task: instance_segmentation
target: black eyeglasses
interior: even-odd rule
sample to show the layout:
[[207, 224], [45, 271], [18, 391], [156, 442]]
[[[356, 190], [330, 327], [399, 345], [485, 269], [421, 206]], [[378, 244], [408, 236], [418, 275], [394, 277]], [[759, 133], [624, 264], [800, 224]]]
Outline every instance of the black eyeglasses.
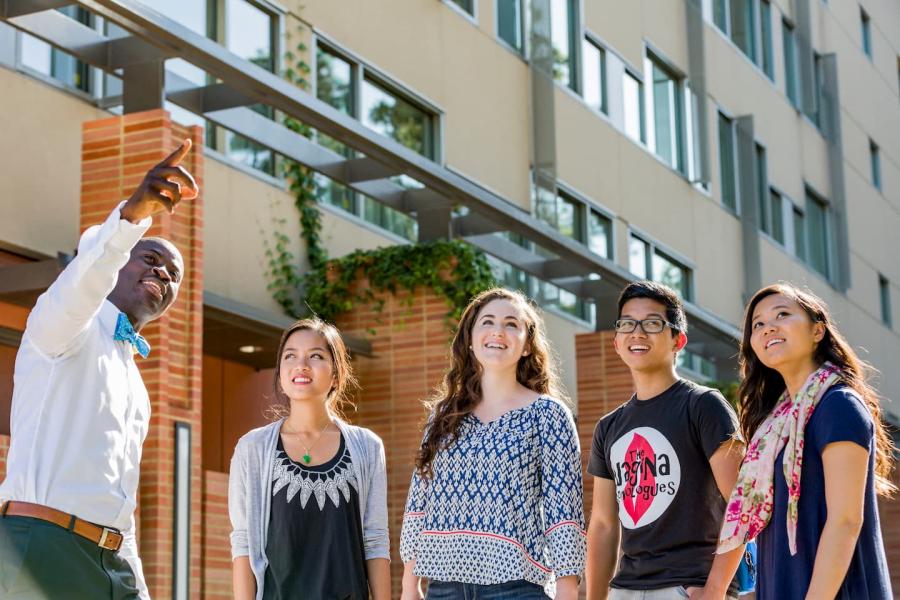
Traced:
[[614, 326], [617, 333], [633, 333], [640, 324], [643, 331], [648, 334], [653, 334], [660, 333], [667, 327], [677, 330], [676, 326], [660, 318], [650, 318], [642, 320], [626, 319], [620, 319], [616, 321]]

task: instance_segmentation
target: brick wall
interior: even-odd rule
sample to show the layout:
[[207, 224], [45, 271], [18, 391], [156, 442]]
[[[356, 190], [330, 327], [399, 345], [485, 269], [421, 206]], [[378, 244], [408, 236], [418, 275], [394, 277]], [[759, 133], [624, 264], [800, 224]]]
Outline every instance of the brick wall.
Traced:
[[209, 600], [230, 600], [232, 596], [231, 556], [229, 535], [231, 530], [227, 504], [228, 474], [214, 471], [204, 470], [203, 474], [204, 480], [202, 503], [203, 516], [201, 545], [202, 553], [202, 598]]
[[607, 331], [580, 334], [576, 336], [576, 378], [578, 405], [578, 429], [582, 452], [583, 469], [585, 474], [585, 518], [589, 518], [592, 499], [592, 478], [586, 471], [594, 428], [599, 419], [618, 406], [629, 399], [634, 390], [633, 383], [629, 370], [616, 353], [613, 346], [614, 332]]
[[[361, 385], [356, 411], [347, 411], [351, 421], [371, 429], [381, 437], [385, 446], [387, 461], [389, 523], [391, 536], [393, 594], [399, 597], [402, 566], [399, 556], [399, 538], [405, 502], [413, 467], [414, 455], [421, 440], [421, 428], [426, 414], [421, 401], [428, 397], [449, 364], [450, 330], [446, 321], [447, 303], [427, 290], [419, 289], [414, 294], [402, 293], [395, 297], [386, 296], [383, 310], [377, 313], [370, 307], [362, 307], [338, 319], [338, 325], [342, 332], [371, 339], [374, 357], [354, 357], [354, 366]], [[376, 329], [373, 336], [369, 331], [370, 327]]]
[[[893, 591], [896, 598], [900, 593], [900, 493], [894, 499], [879, 499], [879, 514], [888, 567], [891, 577]], [[894, 484], [900, 486], [900, 470], [895, 466], [893, 473]]]
[[[200, 595], [201, 569], [202, 494], [201, 459], [202, 262], [202, 194], [199, 199], [183, 202], [173, 215], [158, 215], [147, 235], [166, 237], [181, 250], [185, 263], [185, 275], [177, 300], [164, 317], [143, 330], [154, 349], [149, 358], [137, 361], [153, 405], [150, 429], [143, 451], [138, 515], [138, 537], [145, 575], [153, 597], [171, 597], [173, 580], [174, 446], [175, 422], [190, 424], [191, 438], [190, 593], [194, 598]], [[148, 170], [177, 147], [183, 138], [191, 137], [195, 145], [183, 164], [195, 177], [203, 190], [203, 135], [200, 127], [186, 128], [173, 123], [165, 110], [154, 110], [86, 122], [82, 128], [81, 229], [104, 220], [117, 203], [131, 194]]]

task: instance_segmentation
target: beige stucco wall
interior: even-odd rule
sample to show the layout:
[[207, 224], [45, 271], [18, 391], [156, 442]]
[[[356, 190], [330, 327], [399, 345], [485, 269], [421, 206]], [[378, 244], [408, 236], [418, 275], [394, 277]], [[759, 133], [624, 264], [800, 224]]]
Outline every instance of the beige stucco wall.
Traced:
[[106, 113], [95, 108], [83, 100], [40, 81], [0, 67], [0, 87], [3, 91], [0, 101], [0, 154], [3, 158], [0, 170], [0, 241], [52, 256], [60, 251], [71, 253], [77, 245], [79, 230], [79, 207], [81, 168], [81, 124], [86, 121], [104, 117]]

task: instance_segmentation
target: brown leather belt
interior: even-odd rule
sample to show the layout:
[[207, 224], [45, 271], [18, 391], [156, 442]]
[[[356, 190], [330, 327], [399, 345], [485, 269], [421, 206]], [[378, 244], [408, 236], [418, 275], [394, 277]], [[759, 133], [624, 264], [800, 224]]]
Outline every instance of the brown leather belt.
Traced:
[[0, 514], [4, 516], [20, 516], [33, 518], [49, 522], [71, 531], [105, 549], [118, 552], [123, 540], [123, 536], [118, 530], [97, 525], [81, 519], [67, 513], [42, 505], [18, 501], [8, 501], [3, 504]]

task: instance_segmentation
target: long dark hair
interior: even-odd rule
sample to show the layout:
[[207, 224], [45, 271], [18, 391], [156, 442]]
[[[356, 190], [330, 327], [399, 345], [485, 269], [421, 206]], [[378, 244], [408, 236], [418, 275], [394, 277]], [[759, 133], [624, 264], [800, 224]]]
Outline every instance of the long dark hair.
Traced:
[[352, 406], [349, 395], [358, 384], [353, 372], [349, 354], [340, 333], [336, 327], [316, 317], [298, 320], [288, 327], [282, 334], [276, 358], [273, 386], [276, 402], [267, 411], [269, 418], [276, 419], [290, 415], [290, 400], [283, 391], [280, 384], [281, 360], [287, 341], [294, 332], [308, 330], [316, 332], [325, 342], [332, 359], [334, 382], [326, 400], [326, 408], [331, 416], [343, 419], [345, 406]]
[[416, 455], [416, 469], [420, 475], [429, 478], [433, 476], [432, 463], [438, 451], [447, 447], [456, 440], [461, 419], [475, 408], [481, 399], [481, 367], [471, 350], [472, 330], [479, 312], [489, 302], [499, 299], [507, 300], [519, 307], [523, 314], [526, 331], [525, 347], [529, 354], [519, 359], [516, 371], [516, 379], [520, 384], [537, 393], [551, 396], [564, 402], [569, 402], [561, 389], [555, 359], [545, 334], [542, 320], [535, 306], [521, 293], [503, 288], [493, 288], [476, 295], [464, 310], [451, 345], [451, 364], [435, 394], [426, 404], [432, 410], [432, 418], [425, 438]]
[[748, 441], [773, 409], [787, 387], [784, 380], [777, 371], [764, 365], [756, 355], [750, 344], [753, 314], [760, 301], [769, 296], [779, 294], [797, 303], [806, 313], [812, 322], [823, 323], [825, 335], [815, 348], [814, 359], [817, 366], [829, 361], [839, 368], [842, 381], [861, 396], [875, 423], [875, 460], [876, 490], [880, 495], [890, 496], [897, 490], [890, 480], [894, 447], [882, 420], [879, 399], [875, 391], [868, 382], [868, 375], [872, 368], [858, 357], [844, 337], [839, 333], [824, 301], [808, 291], [787, 283], [779, 283], [761, 289], [750, 300], [744, 317], [742, 339], [740, 350], [740, 365], [742, 380], [739, 389], [742, 433]]

